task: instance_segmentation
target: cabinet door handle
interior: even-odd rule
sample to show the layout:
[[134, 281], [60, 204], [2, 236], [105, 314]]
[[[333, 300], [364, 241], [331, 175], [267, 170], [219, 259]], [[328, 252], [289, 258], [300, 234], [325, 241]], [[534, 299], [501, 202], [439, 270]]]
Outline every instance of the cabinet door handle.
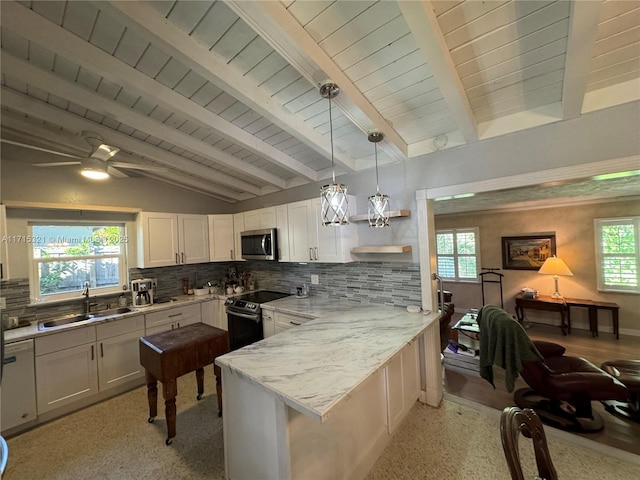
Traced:
[[184, 265], [185, 261], [185, 257], [184, 252], [181, 253], [182, 262]]
[[101, 341], [100, 347], [101, 353], [101, 357], [104, 357], [103, 343]]
[[171, 324], [171, 329], [172, 331], [175, 327], [175, 325], [173, 324]]
[[175, 254], [175, 263], [178, 264], [179, 264], [179, 256], [177, 252]]
[[232, 248], [230, 251], [230, 257], [233, 261], [234, 257], [234, 251]]
[[182, 311], [181, 313], [171, 314], [167, 316], [170, 318], [177, 317], [182, 315]]
[[94, 358], [94, 345], [92, 345], [91, 348], [91, 359], [93, 362]]
[[180, 323], [177, 323], [177, 328], [180, 328]]
[[313, 260], [313, 248], [310, 247], [309, 250], [309, 260]]
[[315, 260], [318, 260], [319, 256], [318, 258], [318, 247], [314, 247]]
[[301, 323], [293, 322], [295, 321], [290, 321], [289, 323], [293, 325], [294, 325], [298, 326], [302, 324]]

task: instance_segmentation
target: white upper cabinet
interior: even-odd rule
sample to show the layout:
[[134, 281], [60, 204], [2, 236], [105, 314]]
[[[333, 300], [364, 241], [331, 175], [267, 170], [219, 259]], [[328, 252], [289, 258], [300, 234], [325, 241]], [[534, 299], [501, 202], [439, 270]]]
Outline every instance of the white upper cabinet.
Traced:
[[[357, 245], [357, 227], [352, 224], [336, 227], [322, 226], [320, 222], [321, 216], [321, 200], [317, 198], [288, 204], [288, 237], [289, 261], [299, 262], [345, 263], [353, 261], [350, 252], [351, 248]], [[356, 206], [355, 196], [348, 196], [350, 209], [355, 210]]]
[[182, 264], [203, 263], [209, 261], [208, 220], [206, 215], [194, 215], [148, 212], [140, 212], [138, 216], [139, 246], [138, 262], [140, 268], [147, 268]]
[[209, 229], [209, 256], [211, 262], [229, 261], [234, 260], [237, 255], [235, 248], [234, 226], [233, 215], [229, 214], [222, 214], [218, 215], [208, 215]]
[[234, 256], [233, 260], [238, 261], [244, 261], [241, 256], [241, 232], [245, 231], [244, 214], [242, 213], [233, 214], [234, 246], [235, 244]]
[[7, 231], [6, 214], [6, 209], [5, 205], [0, 205], [0, 280], [6, 280], [9, 278], [8, 265], [8, 235]]
[[276, 211], [274, 206], [266, 208], [244, 212], [244, 231], [259, 230], [271, 228], [276, 228]]
[[290, 262], [289, 236], [289, 231], [288, 210], [287, 205], [280, 205], [275, 207], [276, 217], [277, 238], [278, 260], [284, 262]]

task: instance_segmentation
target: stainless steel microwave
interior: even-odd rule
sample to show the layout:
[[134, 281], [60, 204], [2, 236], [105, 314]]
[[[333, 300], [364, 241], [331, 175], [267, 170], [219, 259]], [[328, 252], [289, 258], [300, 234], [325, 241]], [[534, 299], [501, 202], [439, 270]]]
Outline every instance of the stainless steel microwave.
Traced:
[[241, 232], [241, 256], [243, 259], [262, 260], [277, 260], [277, 237], [276, 228], [271, 229], [256, 230]]

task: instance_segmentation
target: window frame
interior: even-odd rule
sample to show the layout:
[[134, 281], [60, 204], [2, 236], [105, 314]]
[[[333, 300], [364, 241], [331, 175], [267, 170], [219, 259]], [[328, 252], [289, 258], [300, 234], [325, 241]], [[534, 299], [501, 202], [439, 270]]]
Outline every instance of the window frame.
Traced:
[[35, 239], [33, 228], [39, 226], [80, 227], [85, 226], [118, 227], [120, 234], [120, 254], [67, 256], [61, 258], [57, 257], [47, 259], [35, 258], [32, 243], [28, 249], [29, 271], [29, 285], [31, 304], [40, 304], [54, 303], [72, 300], [78, 300], [81, 296], [82, 289], [60, 293], [53, 293], [44, 295], [40, 294], [39, 268], [42, 263], [51, 263], [62, 260], [66, 261], [98, 259], [103, 258], [118, 258], [118, 273], [119, 281], [117, 285], [106, 287], [90, 287], [90, 293], [92, 297], [113, 295], [121, 293], [123, 286], [128, 284], [128, 252], [127, 243], [128, 239], [126, 222], [117, 221], [107, 221], [101, 220], [77, 222], [73, 221], [28, 221], [28, 238]]
[[[459, 228], [451, 228], [439, 229], [435, 231], [436, 243], [436, 270], [443, 280], [450, 282], [469, 283], [480, 283], [481, 280], [479, 274], [481, 270], [480, 239], [479, 227], [461, 227]], [[457, 250], [458, 246], [457, 238], [457, 234], [462, 233], [468, 233], [473, 232], [475, 239], [475, 254], [459, 254]], [[476, 261], [476, 274], [474, 278], [463, 278], [459, 276], [458, 259], [460, 256], [465, 257], [475, 257]], [[438, 251], [438, 243], [437, 239], [439, 234], [448, 234], [453, 233], [454, 239], [453, 243], [454, 249], [453, 254], [440, 254]], [[438, 259], [441, 256], [448, 256], [453, 258], [455, 271], [455, 277], [450, 277], [439, 274]]]
[[[625, 293], [640, 293], [640, 216], [629, 216], [625, 217], [599, 218], [594, 219], [594, 244], [596, 260], [596, 279], [598, 291], [606, 292]], [[633, 257], [636, 265], [636, 286], [627, 287], [619, 285], [607, 285], [605, 282], [605, 277], [603, 269], [603, 263], [608, 254], [604, 253], [602, 247], [602, 229], [604, 226], [617, 225], [628, 225], [630, 224], [634, 225], [634, 234], [635, 254], [614, 254], [617, 256], [623, 255]]]

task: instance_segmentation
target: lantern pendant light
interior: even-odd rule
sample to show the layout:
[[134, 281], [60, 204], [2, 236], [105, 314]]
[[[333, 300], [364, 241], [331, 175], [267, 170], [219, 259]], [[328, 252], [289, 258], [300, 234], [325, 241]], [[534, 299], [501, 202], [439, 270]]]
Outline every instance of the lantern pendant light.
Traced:
[[374, 132], [368, 135], [368, 140], [374, 143], [375, 153], [376, 185], [376, 194], [368, 197], [368, 214], [369, 226], [376, 228], [389, 227], [389, 196], [380, 193], [379, 190], [378, 169], [377, 148], [377, 143], [383, 139], [383, 134], [378, 132]]
[[334, 150], [333, 139], [332, 116], [332, 99], [336, 97], [339, 93], [339, 87], [333, 83], [326, 83], [320, 87], [320, 93], [323, 98], [329, 98], [329, 104], [330, 135], [331, 147], [331, 157], [332, 177], [333, 183], [330, 185], [326, 185], [321, 188], [321, 222], [323, 226], [339, 226], [349, 224], [349, 219], [347, 193], [347, 186], [342, 184], [336, 183], [334, 167]]

